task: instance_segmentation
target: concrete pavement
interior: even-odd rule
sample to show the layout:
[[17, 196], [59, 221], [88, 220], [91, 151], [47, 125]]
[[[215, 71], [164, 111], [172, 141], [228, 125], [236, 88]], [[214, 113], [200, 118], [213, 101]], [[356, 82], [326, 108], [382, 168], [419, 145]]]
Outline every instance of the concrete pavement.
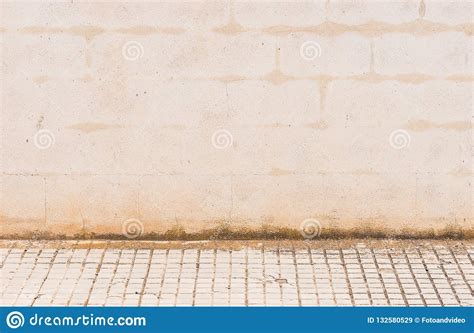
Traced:
[[34, 241], [1, 241], [1, 305], [48, 306], [56, 305], [83, 306], [126, 306], [322, 306], [473, 306], [474, 270], [473, 266], [474, 248], [472, 242], [443, 242], [437, 241], [409, 242], [365, 241], [341, 242], [186, 242], [110, 242], [92, 241], [74, 242]]

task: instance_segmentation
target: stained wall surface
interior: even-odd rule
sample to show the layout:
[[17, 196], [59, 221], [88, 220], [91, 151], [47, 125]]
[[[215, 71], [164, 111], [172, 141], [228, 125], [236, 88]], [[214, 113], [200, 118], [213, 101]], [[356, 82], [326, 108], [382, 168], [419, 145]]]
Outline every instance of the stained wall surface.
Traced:
[[121, 233], [125, 223], [134, 222], [145, 232], [163, 232], [177, 226], [192, 232], [215, 227], [223, 223], [236, 227], [280, 226], [298, 228], [306, 219], [316, 219], [323, 227], [350, 228], [368, 226], [395, 228], [441, 229], [449, 226], [474, 227], [472, 191], [473, 31], [473, 1], [334, 1], [303, 1], [126, 2], [1, 2], [1, 152], [0, 215], [2, 236], [25, 234], [34, 231], [71, 235], [82, 232]]

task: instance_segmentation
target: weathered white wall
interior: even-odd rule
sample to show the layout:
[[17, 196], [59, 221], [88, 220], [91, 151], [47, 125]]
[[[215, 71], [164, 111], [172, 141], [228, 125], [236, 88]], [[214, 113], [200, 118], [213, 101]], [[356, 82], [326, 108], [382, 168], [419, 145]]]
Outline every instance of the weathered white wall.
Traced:
[[403, 227], [440, 229], [452, 224], [471, 229], [474, 222], [472, 206], [473, 1], [331, 1], [305, 2], [172, 2], [96, 3], [92, 1], [58, 2], [2, 2], [0, 27], [2, 71], [1, 120], [1, 213], [2, 235], [24, 234], [36, 230], [72, 235], [78, 232], [120, 233], [125, 220], [138, 219], [147, 232], [162, 232], [178, 225], [191, 232], [223, 223], [259, 228], [262, 224], [298, 228], [304, 219], [317, 219], [323, 227], [361, 227], [369, 225], [398, 229]]

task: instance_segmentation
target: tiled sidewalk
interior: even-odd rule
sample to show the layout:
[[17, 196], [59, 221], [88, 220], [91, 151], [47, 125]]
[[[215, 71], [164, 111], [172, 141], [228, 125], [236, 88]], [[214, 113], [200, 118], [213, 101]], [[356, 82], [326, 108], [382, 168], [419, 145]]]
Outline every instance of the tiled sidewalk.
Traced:
[[319, 305], [362, 306], [378, 305], [415, 306], [473, 306], [474, 270], [473, 266], [474, 246], [462, 244], [446, 245], [431, 244], [420, 246], [384, 248], [361, 244], [344, 248], [327, 248], [325, 244], [298, 242], [297, 246], [282, 247], [264, 243], [257, 247], [246, 245], [238, 249], [190, 247], [148, 248], [114, 248], [114, 243], [109, 243], [106, 248], [94, 248], [94, 242], [87, 247], [67, 246], [56, 248], [46, 241], [23, 248], [3, 243], [1, 251], [2, 270], [1, 305], [27, 305], [43, 306], [47, 305], [94, 306], [106, 305], [179, 306], [259, 306], [315, 306]]

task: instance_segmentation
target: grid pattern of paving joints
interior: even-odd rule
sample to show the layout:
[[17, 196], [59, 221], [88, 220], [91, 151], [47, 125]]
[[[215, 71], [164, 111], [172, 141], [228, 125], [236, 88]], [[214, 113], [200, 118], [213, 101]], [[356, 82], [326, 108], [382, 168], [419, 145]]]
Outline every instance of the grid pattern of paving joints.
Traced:
[[66, 305], [73, 306], [136, 306], [345, 306], [473, 306], [474, 270], [473, 266], [474, 246], [434, 246], [428, 247], [400, 249], [375, 249], [364, 247], [341, 249], [294, 249], [286, 248], [226, 250], [222, 249], [168, 249], [66, 249], [32, 248], [26, 250], [16, 248], [0, 249], [2, 282], [1, 287], [1, 305], [30, 306]]

